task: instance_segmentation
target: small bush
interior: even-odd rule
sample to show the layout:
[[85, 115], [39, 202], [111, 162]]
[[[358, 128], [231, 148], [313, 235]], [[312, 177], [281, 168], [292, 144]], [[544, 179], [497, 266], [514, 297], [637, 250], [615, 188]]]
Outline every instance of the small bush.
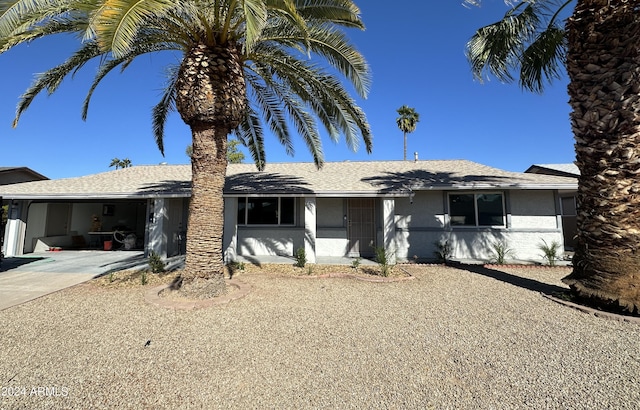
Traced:
[[361, 258], [359, 257], [352, 261], [352, 263], [351, 267], [355, 270], [357, 271], [358, 270], [361, 263]]
[[513, 249], [509, 248], [506, 241], [495, 241], [491, 245], [493, 252], [493, 257], [490, 262], [501, 265], [505, 263], [506, 258], [513, 255]]
[[307, 275], [312, 275], [313, 273], [314, 267], [313, 265], [309, 265], [307, 268]]
[[227, 264], [227, 268], [229, 275], [229, 279], [232, 279], [234, 275], [237, 270], [243, 271], [245, 270], [245, 266], [244, 262], [240, 261], [235, 261]]
[[153, 273], [160, 273], [165, 272], [166, 264], [158, 254], [152, 251], [149, 257], [149, 264], [150, 268]]
[[435, 243], [436, 249], [435, 254], [437, 261], [446, 264], [450, 258], [452, 253], [452, 249], [451, 245], [448, 240], [441, 240], [436, 242]]
[[147, 271], [142, 271], [140, 276], [141, 282], [142, 285], [146, 285], [148, 282]]
[[375, 247], [375, 260], [378, 264], [380, 268], [380, 275], [385, 277], [389, 276], [390, 273], [393, 266], [390, 263], [390, 255], [384, 247]]
[[550, 243], [552, 244], [548, 244], [544, 239], [541, 239], [543, 244], [539, 244], [538, 247], [543, 253], [543, 257], [547, 262], [549, 266], [556, 266], [556, 261], [560, 258], [558, 254], [560, 248], [560, 244], [555, 240]]
[[297, 249], [295, 257], [296, 261], [295, 266], [301, 268], [305, 267], [307, 261], [305, 249], [301, 247]]

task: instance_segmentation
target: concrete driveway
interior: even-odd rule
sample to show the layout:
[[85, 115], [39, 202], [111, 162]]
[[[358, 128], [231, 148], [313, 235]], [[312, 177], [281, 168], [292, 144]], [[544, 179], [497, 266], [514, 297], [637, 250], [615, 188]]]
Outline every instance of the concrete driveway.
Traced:
[[147, 263], [143, 251], [60, 251], [54, 252], [31, 253], [25, 256], [4, 259], [0, 268], [0, 311], [14, 306], [106, 274], [110, 272], [135, 268], [143, 268]]

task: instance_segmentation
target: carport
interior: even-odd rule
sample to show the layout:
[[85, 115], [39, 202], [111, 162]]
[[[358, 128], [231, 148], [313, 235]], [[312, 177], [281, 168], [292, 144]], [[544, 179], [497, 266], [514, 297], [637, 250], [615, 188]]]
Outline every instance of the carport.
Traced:
[[87, 281], [112, 272], [129, 269], [142, 269], [148, 265], [143, 251], [115, 251], [111, 252], [83, 250], [79, 251], [65, 251], [33, 253], [26, 256], [5, 258], [0, 266], [0, 310], [2, 310]]

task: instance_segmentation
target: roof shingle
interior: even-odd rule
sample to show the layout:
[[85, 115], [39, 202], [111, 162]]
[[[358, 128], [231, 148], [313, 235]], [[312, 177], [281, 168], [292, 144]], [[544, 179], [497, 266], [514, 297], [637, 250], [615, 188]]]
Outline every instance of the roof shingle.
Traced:
[[[510, 172], [464, 160], [431, 160], [427, 161], [400, 161], [334, 162], [326, 163], [319, 171], [313, 163], [269, 163], [263, 172], [258, 172], [253, 164], [229, 164], [225, 189], [225, 195], [275, 194], [312, 195], [327, 196], [368, 195], [373, 196], [405, 192], [409, 187], [413, 190], [442, 189], [577, 189], [576, 179], [555, 176]], [[0, 195], [7, 199], [67, 199], [122, 198], [185, 197], [190, 196], [191, 182], [191, 165], [147, 165], [130, 167], [82, 177], [30, 182], [0, 187]]]

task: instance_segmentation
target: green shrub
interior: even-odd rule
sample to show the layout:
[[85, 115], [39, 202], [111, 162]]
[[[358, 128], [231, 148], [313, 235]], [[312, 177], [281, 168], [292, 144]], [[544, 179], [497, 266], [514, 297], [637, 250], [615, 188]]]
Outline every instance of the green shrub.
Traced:
[[355, 270], [357, 271], [361, 263], [361, 259], [363, 258], [358, 257], [352, 261], [351, 267]]
[[141, 272], [141, 274], [140, 279], [141, 277], [141, 283], [142, 285], [146, 285], [148, 283], [147, 270]]
[[509, 248], [506, 241], [495, 241], [491, 245], [493, 252], [493, 257], [490, 262], [501, 265], [505, 263], [506, 258], [513, 255], [513, 249]]
[[541, 239], [543, 244], [539, 244], [538, 247], [543, 253], [543, 258], [547, 260], [549, 266], [555, 266], [556, 262], [559, 258], [558, 253], [560, 249], [560, 243], [554, 240], [549, 244], [543, 239]]
[[152, 272], [154, 273], [158, 273], [165, 272], [165, 270], [166, 264], [158, 254], [152, 251], [149, 257], [149, 266]]
[[296, 261], [295, 266], [301, 268], [305, 267], [307, 261], [306, 254], [304, 247], [301, 247], [297, 249], [295, 257]]
[[380, 268], [380, 275], [386, 277], [390, 274], [392, 267], [393, 267], [390, 262], [390, 255], [388, 251], [383, 247], [375, 247], [375, 260], [378, 264]]

